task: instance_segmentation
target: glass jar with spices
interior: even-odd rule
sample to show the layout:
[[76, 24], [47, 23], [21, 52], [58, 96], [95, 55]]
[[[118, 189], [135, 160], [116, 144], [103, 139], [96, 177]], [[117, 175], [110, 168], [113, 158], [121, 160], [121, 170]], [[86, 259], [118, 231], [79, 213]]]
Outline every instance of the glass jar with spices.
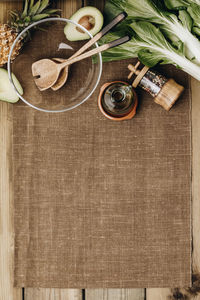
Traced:
[[140, 71], [138, 68], [140, 64], [139, 60], [136, 65], [129, 64], [128, 68], [131, 72], [128, 77], [130, 79], [135, 73], [136, 77], [134, 81], [133, 81], [132, 85], [135, 89], [138, 85], [139, 86], [146, 91], [153, 97], [155, 102], [160, 105], [166, 110], [169, 111], [174, 104], [180, 96], [184, 89], [185, 88], [177, 83], [176, 83], [174, 79], [168, 79], [164, 76], [153, 69], [148, 68], [150, 67], [144, 66]]

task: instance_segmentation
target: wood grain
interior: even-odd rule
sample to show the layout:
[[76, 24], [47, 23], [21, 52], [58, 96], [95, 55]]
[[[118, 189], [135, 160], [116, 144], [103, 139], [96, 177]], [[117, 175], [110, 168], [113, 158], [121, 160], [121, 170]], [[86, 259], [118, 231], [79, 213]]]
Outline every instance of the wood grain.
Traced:
[[103, 11], [105, 2], [105, 0], [83, 0], [84, 6], [94, 6], [100, 10]]
[[[13, 215], [13, 205], [11, 173], [12, 151], [12, 105], [4, 102], [0, 102], [0, 300], [22, 300], [22, 289], [13, 288], [13, 262], [14, 240]], [[22, 3], [19, 1], [9, 1], [5, 2], [0, 2], [0, 22], [5, 23], [9, 18], [9, 11], [12, 9], [17, 9], [21, 7]]]
[[58, 0], [56, 1], [57, 5], [56, 3], [57, 8], [61, 9], [62, 12], [62, 16], [66, 18], [68, 18], [75, 12], [80, 8], [82, 7], [82, 0]]
[[11, 170], [11, 163], [12, 147], [11, 143], [12, 129], [12, 106], [6, 103], [1, 102], [0, 105], [0, 209], [0, 275], [0, 300], [22, 300], [22, 289], [13, 288], [13, 262], [14, 240], [13, 215], [13, 200], [12, 193]]
[[199, 153], [200, 145], [200, 103], [199, 99], [200, 91], [200, 84], [197, 80], [193, 79], [191, 80], [192, 102], [192, 135], [193, 155], [192, 176], [193, 180], [192, 189], [193, 198], [192, 209], [193, 238], [193, 253], [192, 257], [193, 267], [193, 293], [197, 293], [195, 297], [196, 300], [200, 300], [200, 157]]
[[86, 295], [86, 300], [144, 300], [144, 290], [142, 289], [91, 289], [87, 289], [85, 293]]
[[30, 299], [39, 300], [82, 300], [82, 292], [81, 290], [69, 289], [50, 289], [30, 288], [26, 288], [25, 291], [25, 298], [24, 300]]
[[74, 289], [60, 289], [50, 288], [52, 289], [46, 288], [25, 288], [24, 297], [24, 299], [22, 300], [82, 300], [82, 290]]

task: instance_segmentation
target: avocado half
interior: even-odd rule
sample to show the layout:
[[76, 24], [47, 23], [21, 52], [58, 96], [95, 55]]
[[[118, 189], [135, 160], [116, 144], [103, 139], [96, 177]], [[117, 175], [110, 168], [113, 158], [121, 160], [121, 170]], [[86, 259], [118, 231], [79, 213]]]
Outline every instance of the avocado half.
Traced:
[[[87, 7], [80, 8], [76, 13], [71, 16], [70, 20], [74, 21], [79, 24], [86, 28], [93, 36], [97, 34], [101, 29], [102, 28], [104, 19], [102, 14], [97, 8], [90, 6], [85, 6]], [[89, 36], [79, 28], [77, 27], [73, 24], [68, 23], [65, 27], [64, 30], [66, 37], [69, 41], [76, 41], [89, 39]]]
[[[8, 73], [8, 71], [2, 68], [0, 68], [0, 100], [12, 103], [18, 102], [19, 98], [17, 94], [11, 84], [9, 80]], [[22, 95], [23, 94], [23, 90], [21, 85], [14, 74], [12, 74], [12, 78], [15, 86], [19, 93], [20, 94]]]

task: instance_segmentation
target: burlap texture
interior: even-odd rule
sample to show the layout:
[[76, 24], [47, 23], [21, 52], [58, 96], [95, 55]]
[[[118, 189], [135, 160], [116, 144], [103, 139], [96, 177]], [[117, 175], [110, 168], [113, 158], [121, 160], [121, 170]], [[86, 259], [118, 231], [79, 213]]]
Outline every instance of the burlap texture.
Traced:
[[[15, 286], [28, 287], [93, 288], [102, 287], [106, 288], [139, 287], [172, 287], [189, 286], [191, 282], [191, 231], [190, 221], [191, 207], [191, 134], [190, 101], [188, 78], [184, 73], [172, 67], [163, 71], [168, 77], [172, 76], [186, 87], [184, 94], [171, 111], [167, 112], [153, 102], [146, 92], [139, 92], [139, 106], [136, 117], [130, 121], [116, 122], [105, 119], [97, 107], [97, 97], [99, 89], [85, 104], [70, 112], [53, 115], [37, 112], [20, 102], [14, 106], [13, 144], [15, 221]], [[128, 61], [104, 64], [102, 83], [114, 80], [126, 80], [128, 74], [127, 67]]]

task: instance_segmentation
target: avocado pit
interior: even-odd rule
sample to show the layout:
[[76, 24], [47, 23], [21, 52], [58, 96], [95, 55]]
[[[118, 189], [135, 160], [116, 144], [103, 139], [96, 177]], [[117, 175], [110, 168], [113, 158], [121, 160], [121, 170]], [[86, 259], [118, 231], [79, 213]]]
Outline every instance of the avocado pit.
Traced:
[[[85, 28], [89, 31], [93, 29], [95, 25], [95, 19], [94, 17], [90, 15], [88, 15], [81, 17], [82, 18], [78, 21], [78, 25], [79, 24]], [[78, 27], [76, 27], [76, 30], [80, 32], [80, 33], [84, 33], [85, 32]]]

